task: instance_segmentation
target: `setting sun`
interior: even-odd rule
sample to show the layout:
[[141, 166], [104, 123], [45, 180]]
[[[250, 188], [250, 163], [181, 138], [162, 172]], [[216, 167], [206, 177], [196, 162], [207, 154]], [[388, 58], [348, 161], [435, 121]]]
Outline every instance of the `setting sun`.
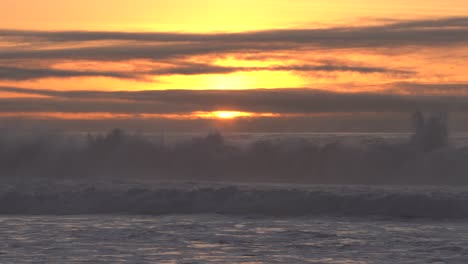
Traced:
[[236, 111], [215, 111], [211, 112], [198, 112], [194, 115], [200, 118], [207, 118], [226, 119], [232, 119], [240, 117], [249, 117], [254, 115], [251, 113]]
[[250, 114], [249, 113], [234, 111], [216, 111], [212, 113], [214, 114], [213, 115], [218, 118], [223, 119], [232, 119], [237, 117], [241, 117], [250, 116]]
[[251, 112], [231, 111], [216, 111], [208, 112], [202, 111], [198, 111], [193, 113], [192, 112], [192, 116], [202, 119], [220, 119], [225, 120], [238, 118], [253, 117], [251, 118], [266, 117], [276, 117], [280, 115], [273, 113], [255, 113]]

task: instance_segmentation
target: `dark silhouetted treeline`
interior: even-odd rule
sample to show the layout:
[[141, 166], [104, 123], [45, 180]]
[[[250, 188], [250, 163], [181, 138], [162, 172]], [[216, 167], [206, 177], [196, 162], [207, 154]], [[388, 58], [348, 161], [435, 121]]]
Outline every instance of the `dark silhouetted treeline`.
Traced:
[[147, 178], [165, 180], [174, 179], [200, 181], [212, 180], [219, 181], [294, 182], [356, 184], [468, 184], [468, 148], [464, 147], [457, 148], [448, 144], [447, 116], [442, 114], [425, 117], [418, 111], [413, 116], [415, 133], [404, 143], [371, 143], [354, 146], [337, 142], [318, 145], [305, 140], [282, 141], [260, 140], [243, 147], [227, 143], [221, 134], [213, 133], [203, 137], [197, 137], [170, 145], [141, 136], [129, 134], [119, 128], [102, 135], [88, 135], [84, 141], [62, 136], [45, 135], [26, 138], [1, 136], [0, 141], [0, 174], [4, 177], [38, 177], [83, 178], [102, 177]]

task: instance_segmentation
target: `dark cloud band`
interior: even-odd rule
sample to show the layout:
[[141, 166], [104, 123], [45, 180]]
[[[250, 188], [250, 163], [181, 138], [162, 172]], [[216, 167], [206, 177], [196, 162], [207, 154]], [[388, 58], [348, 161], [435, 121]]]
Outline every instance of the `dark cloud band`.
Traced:
[[25, 68], [4, 66], [0, 66], [0, 80], [7, 80], [20, 81], [47, 78], [95, 77], [106, 77], [123, 79], [144, 80], [149, 76], [182, 75], [219, 74], [226, 74], [238, 72], [267, 71], [286, 71], [307, 72], [311, 73], [316, 72], [355, 72], [365, 74], [376, 73], [380, 73], [400, 75], [408, 75], [414, 73], [409, 71], [397, 70], [390, 69], [383, 67], [374, 67], [339, 64], [333, 65], [295, 65], [262, 67], [234, 67], [213, 65], [209, 64], [193, 63], [187, 63], [179, 65], [160, 68], [152, 70], [127, 72], [117, 71], [64, 70], [47, 68]]
[[73, 47], [73, 48], [6, 50], [0, 51], [0, 59], [69, 59], [116, 60], [147, 59], [154, 60], [188, 56], [238, 52], [261, 53], [270, 51], [291, 50], [365, 48], [377, 48], [411, 46], [439, 46], [468, 44], [468, 17], [425, 20], [402, 22], [378, 26], [355, 26], [321, 29], [295, 29], [273, 30], [237, 33], [222, 33], [200, 34], [176, 33], [108, 32], [72, 31], [26, 31], [4, 30], [0, 31], [0, 38], [7, 39], [11, 41], [33, 43], [57, 43], [70, 42], [76, 44], [91, 41], [101, 41], [98, 46]]
[[265, 89], [243, 90], [182, 90], [138, 91], [134, 92], [124, 91], [109, 92], [95, 91], [63, 91], [41, 90], [7, 87], [2, 87], [0, 91], [48, 96], [51, 98], [5, 98], [0, 100], [0, 112], [47, 112], [51, 111], [62, 112], [99, 112], [122, 113], [186, 113], [196, 111], [233, 110], [237, 111], [278, 113], [283, 114], [332, 113], [392, 112], [397, 113], [411, 112], [418, 109], [430, 111], [453, 111], [464, 112], [468, 111], [468, 96], [433, 96], [384, 94], [370, 93], [341, 93], [310, 89]]

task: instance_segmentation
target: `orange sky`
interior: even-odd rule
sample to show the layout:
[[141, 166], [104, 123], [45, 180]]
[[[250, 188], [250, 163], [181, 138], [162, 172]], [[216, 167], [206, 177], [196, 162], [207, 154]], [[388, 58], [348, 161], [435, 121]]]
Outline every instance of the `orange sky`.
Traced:
[[[192, 90], [231, 90], [269, 88], [309, 88], [343, 93], [356, 92], [414, 95], [466, 95], [465, 86], [468, 82], [468, 40], [465, 36], [468, 31], [468, 2], [464, 0], [373, 1], [369, 0], [352, 1], [340, 0], [323, 1], [301, 0], [289, 1], [277, 0], [239, 1], [221, 0], [192, 1], [188, 0], [158, 1], [150, 0], [87, 0], [77, 1], [41, 0], [2, 0], [0, 4], [0, 76], [0, 86], [21, 89], [68, 91], [132, 91], [185, 89]], [[40, 97], [44, 95], [4, 90], [0, 92], [0, 99]], [[246, 113], [245, 109], [224, 109], [220, 104], [218, 111], [234, 111], [228, 117], [236, 117], [236, 113]], [[50, 113], [61, 113], [61, 108], [51, 107], [41, 112]], [[14, 115], [9, 109], [0, 109], [4, 116]], [[114, 113], [113, 109], [104, 109], [99, 112]], [[29, 111], [13, 110], [23, 115]], [[82, 110], [77, 108], [75, 118]], [[212, 114], [211, 118], [222, 118]]]
[[415, 0], [411, 1], [403, 0], [382, 1], [364, 0], [333, 0], [327, 1], [305, 0], [286, 1], [282, 0], [259, 0], [255, 1], [245, 0], [173, 0], [169, 1], [147, 0], [99, 0], [64, 1], [58, 0], [2, 0], [0, 4], [1, 28], [10, 28], [58, 30], [60, 29], [115, 30], [185, 31], [239, 31], [278, 28], [321, 26], [354, 22], [366, 23], [370, 19], [412, 19], [432, 17], [463, 16], [468, 13], [468, 3], [463, 0], [440, 1], [436, 0]]

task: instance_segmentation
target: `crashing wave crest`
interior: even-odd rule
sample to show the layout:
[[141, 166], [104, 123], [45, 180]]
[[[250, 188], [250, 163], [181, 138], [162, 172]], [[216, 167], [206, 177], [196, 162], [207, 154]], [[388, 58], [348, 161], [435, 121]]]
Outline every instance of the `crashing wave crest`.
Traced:
[[468, 189], [463, 188], [395, 187], [334, 186], [312, 186], [307, 188], [286, 186], [260, 186], [252, 187], [229, 185], [162, 187], [153, 187], [141, 184], [135, 185], [103, 186], [87, 184], [68, 185], [42, 184], [32, 186], [4, 185], [0, 194], [0, 214], [148, 214], [152, 215], [175, 214], [204, 214], [215, 213], [235, 215], [290, 216], [320, 215], [325, 216], [374, 216], [408, 218], [445, 218], [449, 219], [468, 218]]

